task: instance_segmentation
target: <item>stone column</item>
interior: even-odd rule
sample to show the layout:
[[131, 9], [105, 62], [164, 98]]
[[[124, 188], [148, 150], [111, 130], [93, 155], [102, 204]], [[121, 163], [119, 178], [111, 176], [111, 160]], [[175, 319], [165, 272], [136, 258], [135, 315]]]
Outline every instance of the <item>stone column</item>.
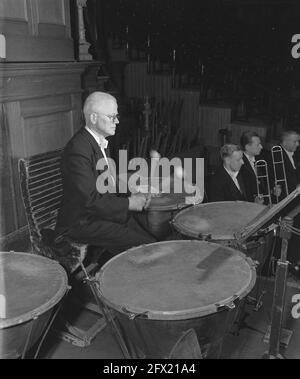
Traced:
[[78, 21], [79, 39], [79, 61], [90, 61], [94, 58], [89, 54], [88, 50], [90, 46], [90, 44], [86, 41], [85, 32], [84, 17], [83, 12], [83, 8], [86, 7], [87, 0], [77, 0]]

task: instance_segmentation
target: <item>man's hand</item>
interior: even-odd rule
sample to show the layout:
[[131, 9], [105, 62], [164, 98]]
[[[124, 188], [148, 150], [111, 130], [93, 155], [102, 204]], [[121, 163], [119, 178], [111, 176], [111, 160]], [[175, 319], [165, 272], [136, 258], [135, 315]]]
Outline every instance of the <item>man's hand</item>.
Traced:
[[140, 193], [136, 193], [138, 194], [134, 194], [129, 197], [129, 210], [132, 211], [141, 211], [147, 206], [149, 206], [148, 202], [147, 195]]
[[282, 192], [281, 185], [277, 185], [279, 184], [275, 185], [273, 189], [273, 193], [276, 197], [280, 197]]
[[150, 193], [148, 194], [146, 194], [146, 202], [144, 208], [144, 209], [148, 209], [150, 205], [151, 201], [151, 197], [152, 197]]
[[195, 187], [195, 195], [193, 196], [189, 196], [185, 198], [185, 204], [194, 204], [194, 205], [202, 203], [203, 199], [203, 195], [201, 194], [200, 189], [199, 187]]
[[262, 195], [259, 195], [255, 197], [254, 201], [256, 204], [260, 204], [263, 205], [264, 203], [264, 199]]

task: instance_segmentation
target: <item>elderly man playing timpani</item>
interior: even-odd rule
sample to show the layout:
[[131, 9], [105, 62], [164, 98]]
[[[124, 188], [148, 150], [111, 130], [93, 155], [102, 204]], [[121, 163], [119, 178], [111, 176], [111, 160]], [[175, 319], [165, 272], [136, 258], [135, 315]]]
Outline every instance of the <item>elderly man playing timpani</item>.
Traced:
[[[139, 212], [146, 208], [149, 204], [147, 196], [141, 193], [133, 194], [129, 197], [121, 197], [114, 193], [100, 193], [96, 187], [97, 179], [101, 173], [95, 169], [100, 158], [105, 159], [109, 171], [108, 151], [107, 146], [108, 142], [106, 138], [115, 134], [116, 128], [119, 123], [118, 116], [118, 107], [116, 99], [107, 93], [94, 92], [86, 100], [83, 109], [86, 125], [74, 135], [65, 148], [62, 157], [63, 197], [56, 228], [56, 236], [65, 235], [79, 242], [104, 247], [112, 254], [116, 254], [138, 245], [155, 242], [154, 238], [138, 225], [132, 216], [131, 212]], [[113, 185], [116, 185], [112, 174], [111, 179]]]

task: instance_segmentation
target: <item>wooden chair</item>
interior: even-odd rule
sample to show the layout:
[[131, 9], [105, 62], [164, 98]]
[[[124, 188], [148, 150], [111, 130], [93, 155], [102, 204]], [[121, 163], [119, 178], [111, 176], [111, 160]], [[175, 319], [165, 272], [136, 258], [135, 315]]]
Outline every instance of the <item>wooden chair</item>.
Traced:
[[[60, 163], [62, 150], [58, 150], [20, 159], [19, 162], [19, 173], [22, 195], [29, 227], [30, 237], [32, 248], [32, 253], [45, 256], [49, 258], [57, 261], [64, 267], [68, 274], [70, 281], [77, 281], [83, 279], [82, 267], [81, 265], [87, 255], [88, 245], [82, 244], [65, 237], [54, 239], [54, 230], [63, 191]], [[60, 336], [78, 346], [85, 346], [89, 345], [94, 336], [102, 330], [106, 326], [103, 317], [99, 317], [97, 322], [89, 329], [85, 331], [77, 328], [65, 321], [66, 332]], [[95, 304], [86, 303], [84, 307], [101, 315], [98, 308]], [[97, 263], [93, 262], [86, 269], [90, 272], [96, 269]]]

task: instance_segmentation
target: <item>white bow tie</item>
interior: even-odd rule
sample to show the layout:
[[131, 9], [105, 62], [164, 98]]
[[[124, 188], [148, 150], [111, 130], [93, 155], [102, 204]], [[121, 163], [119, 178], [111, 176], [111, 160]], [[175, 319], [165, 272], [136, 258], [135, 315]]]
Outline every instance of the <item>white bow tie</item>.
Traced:
[[100, 139], [99, 145], [101, 148], [106, 149], [108, 146], [108, 141], [106, 139], [102, 139], [101, 141]]

